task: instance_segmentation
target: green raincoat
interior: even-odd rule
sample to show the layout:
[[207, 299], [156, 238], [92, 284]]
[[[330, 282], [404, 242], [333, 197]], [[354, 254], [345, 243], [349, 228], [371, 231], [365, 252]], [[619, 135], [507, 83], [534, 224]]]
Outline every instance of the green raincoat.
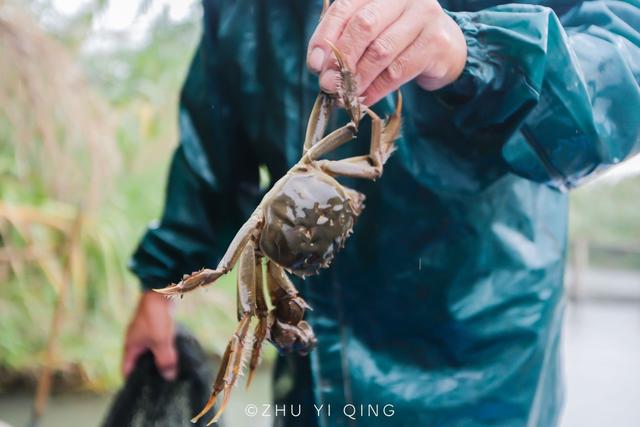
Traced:
[[[442, 427], [517, 426], [556, 426], [563, 402], [559, 345], [563, 313], [563, 276], [567, 242], [567, 194], [563, 191], [636, 153], [640, 147], [640, 2], [547, 0], [538, 5], [520, 4], [499, 5], [494, 0], [449, 0], [442, 4], [463, 30], [468, 46], [468, 62], [461, 78], [444, 89], [431, 93], [410, 82], [402, 88], [405, 105], [402, 137], [379, 182], [345, 181], [367, 195], [366, 207], [351, 238], [328, 270], [299, 284], [302, 293], [315, 310], [307, 313], [320, 344], [309, 357], [281, 357], [276, 370], [275, 401], [302, 405], [302, 415], [278, 417], [278, 424], [290, 426], [435, 426]], [[205, 0], [204, 33], [181, 96], [180, 143], [172, 162], [164, 216], [145, 235], [130, 265], [145, 287], [161, 287], [196, 269], [216, 265], [233, 236], [261, 198], [258, 168], [264, 164], [275, 181], [299, 159], [307, 119], [318, 90], [317, 78], [305, 69], [306, 45], [319, 19], [321, 0]], [[365, 127], [357, 140], [338, 150], [336, 158], [367, 151], [368, 131]], [[394, 108], [390, 96], [374, 107], [383, 116]], [[355, 404], [354, 420], [343, 415], [344, 404]], [[347, 122], [343, 113], [334, 115], [333, 128]], [[393, 405], [393, 415], [383, 414], [383, 405]], [[378, 417], [366, 405], [379, 405]], [[313, 404], [325, 406], [317, 417]]]

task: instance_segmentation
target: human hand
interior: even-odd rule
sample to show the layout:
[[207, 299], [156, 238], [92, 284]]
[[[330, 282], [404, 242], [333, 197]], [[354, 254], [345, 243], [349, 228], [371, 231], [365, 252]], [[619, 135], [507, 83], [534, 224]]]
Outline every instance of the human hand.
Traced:
[[467, 52], [466, 41], [459, 26], [447, 15], [436, 0], [337, 0], [330, 5], [308, 44], [307, 63], [310, 70], [320, 74], [320, 87], [330, 93], [335, 92], [338, 74], [336, 64], [327, 41], [331, 42], [342, 52], [348, 67], [354, 71], [359, 94], [364, 97], [365, 105], [371, 105], [409, 81], [416, 79], [417, 84], [427, 90], [436, 90], [456, 80], [464, 68]]
[[173, 302], [161, 295], [152, 291], [146, 291], [141, 296], [136, 310], [127, 330], [125, 341], [122, 368], [123, 374], [126, 378], [133, 370], [139, 356], [149, 349], [153, 353], [156, 366], [161, 375], [168, 381], [175, 379], [177, 375], [177, 364], [178, 360], [174, 342], [175, 334], [175, 327], [173, 315]]

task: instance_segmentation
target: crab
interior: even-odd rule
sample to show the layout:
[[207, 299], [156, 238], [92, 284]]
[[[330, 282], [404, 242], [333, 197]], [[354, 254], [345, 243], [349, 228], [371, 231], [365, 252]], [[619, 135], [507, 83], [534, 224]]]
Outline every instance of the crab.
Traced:
[[[268, 340], [281, 352], [297, 352], [304, 355], [311, 351], [317, 344], [312, 328], [303, 318], [309, 306], [299, 294], [287, 273], [292, 273], [301, 277], [318, 274], [322, 268], [328, 267], [337, 252], [343, 247], [364, 207], [365, 195], [338, 182], [337, 176], [375, 180], [382, 175], [384, 164], [394, 150], [401, 123], [402, 97], [398, 91], [395, 112], [384, 121], [363, 103], [357, 95], [354, 77], [337, 48], [331, 45], [339, 69], [339, 84], [335, 96], [320, 91], [310, 115], [301, 158], [265, 195], [250, 217], [237, 233], [216, 269], [203, 269], [184, 276], [180, 282], [155, 291], [168, 296], [176, 296], [213, 283], [237, 265], [237, 311], [239, 324], [227, 346], [209, 399], [204, 408], [191, 421], [196, 422], [214, 406], [219, 394], [223, 393], [223, 401], [209, 425], [217, 421], [227, 405], [231, 390], [241, 374], [247, 358], [249, 363], [248, 388], [259, 363], [264, 339]], [[371, 120], [371, 138], [369, 154], [338, 160], [321, 159], [326, 154], [355, 138], [360, 121], [366, 114]], [[324, 137], [330, 112], [338, 102], [345, 108], [352, 121]], [[248, 332], [253, 318], [257, 318], [251, 345]], [[272, 308], [267, 305], [264, 289], [265, 276]]]

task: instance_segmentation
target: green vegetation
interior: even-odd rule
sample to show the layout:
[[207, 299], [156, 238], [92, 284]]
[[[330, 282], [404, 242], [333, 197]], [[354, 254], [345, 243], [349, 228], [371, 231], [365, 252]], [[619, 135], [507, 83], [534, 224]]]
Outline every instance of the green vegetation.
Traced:
[[[139, 290], [135, 279], [126, 269], [127, 260], [148, 222], [160, 215], [169, 158], [177, 143], [176, 110], [179, 90], [199, 34], [198, 15], [183, 22], [171, 22], [165, 12], [154, 21], [147, 42], [132, 48], [123, 43], [117, 49], [82, 53], [79, 41], [86, 36], [90, 22], [85, 13], [65, 24], [71, 29], [64, 39], [45, 33], [31, 15], [12, 3], [0, 3], [0, 192], [0, 370], [33, 376], [42, 360], [57, 296], [67, 283], [71, 285], [65, 299], [65, 314], [56, 354], [56, 368], [95, 390], [113, 387], [118, 381], [122, 336]], [[188, 298], [179, 304], [179, 312], [189, 312], [189, 316], [180, 316], [214, 352], [222, 351], [231, 330], [234, 301], [231, 279], [204, 293], [198, 303]], [[74, 222], [81, 218], [80, 234], [74, 239]], [[88, 11], [95, 12], [102, 5], [97, 3]], [[46, 4], [40, 3], [40, 12], [46, 13]]]
[[632, 269], [640, 269], [640, 177], [635, 177], [616, 182], [597, 182], [573, 191], [571, 196], [570, 215], [570, 234], [574, 240], [578, 238], [589, 242], [590, 264], [597, 267]]
[[605, 244], [640, 246], [640, 177], [635, 177], [614, 183], [603, 182], [591, 184], [573, 191], [571, 198], [570, 222], [572, 235], [596, 241]]

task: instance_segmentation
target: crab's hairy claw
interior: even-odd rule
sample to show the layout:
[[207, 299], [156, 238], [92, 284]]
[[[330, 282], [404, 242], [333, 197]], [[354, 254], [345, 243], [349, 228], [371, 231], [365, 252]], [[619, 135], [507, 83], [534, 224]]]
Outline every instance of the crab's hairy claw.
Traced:
[[272, 262], [267, 262], [267, 283], [273, 308], [269, 314], [269, 341], [281, 352], [297, 352], [301, 354], [306, 354], [316, 346], [317, 341], [310, 326], [303, 319], [304, 314], [309, 305], [299, 295], [294, 285], [281, 267]]
[[281, 298], [283, 293], [291, 298], [294, 298], [298, 296], [298, 292], [294, 285], [289, 278], [283, 268], [277, 265], [276, 263], [270, 261], [267, 263], [268, 281], [268, 286], [272, 302]]
[[280, 321], [273, 313], [270, 315], [272, 324], [270, 332], [271, 335], [270, 340], [275, 345], [279, 352], [284, 353], [296, 352], [301, 355], [306, 355], [316, 347], [317, 341], [310, 325], [305, 321], [301, 321], [294, 325]]
[[337, 85], [337, 94], [339, 99], [348, 113], [352, 121], [358, 126], [362, 116], [361, 103], [354, 74], [348, 67], [342, 54], [336, 46], [330, 40], [325, 40], [332, 50], [336, 58], [339, 75]]

